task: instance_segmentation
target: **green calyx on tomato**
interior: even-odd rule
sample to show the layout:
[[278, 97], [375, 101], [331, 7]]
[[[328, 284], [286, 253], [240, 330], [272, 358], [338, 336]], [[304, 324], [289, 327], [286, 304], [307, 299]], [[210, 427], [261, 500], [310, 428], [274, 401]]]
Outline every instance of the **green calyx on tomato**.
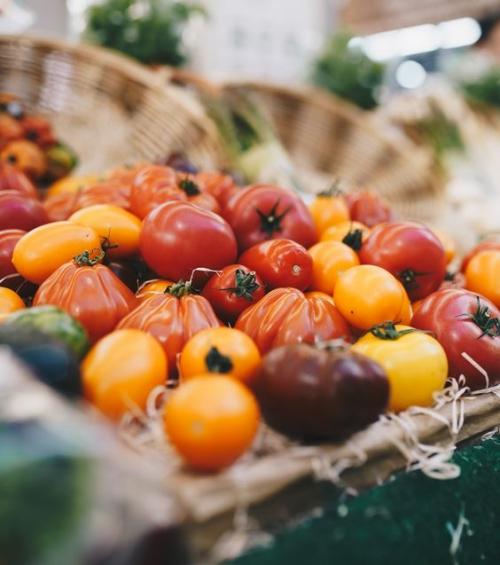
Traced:
[[235, 296], [244, 298], [250, 302], [252, 302], [254, 292], [261, 286], [256, 281], [256, 274], [254, 271], [246, 272], [242, 269], [237, 269], [235, 273], [235, 286], [221, 289], [222, 290], [227, 291], [235, 295]]
[[212, 346], [207, 354], [205, 358], [205, 363], [207, 368], [210, 372], [223, 374], [228, 373], [233, 369], [233, 363], [230, 358], [220, 353], [217, 347]]
[[361, 249], [362, 245], [363, 234], [362, 230], [358, 229], [350, 229], [349, 231], [342, 240], [342, 244], [343, 243], [348, 246], [355, 251], [359, 251]]
[[198, 290], [194, 288], [191, 281], [187, 281], [179, 280], [178, 282], [169, 286], [165, 289], [164, 294], [169, 294], [174, 296], [180, 298], [189, 294], [197, 294]]
[[406, 269], [399, 273], [398, 277], [401, 282], [405, 288], [405, 289], [410, 290], [417, 288], [417, 277], [426, 275], [429, 273], [417, 272], [411, 269]]
[[188, 196], [194, 196], [198, 195], [202, 192], [201, 191], [198, 185], [193, 181], [187, 178], [181, 180], [178, 184], [179, 188], [184, 191], [184, 193]]
[[266, 213], [257, 208], [256, 211], [259, 216], [261, 224], [262, 231], [271, 236], [277, 231], [281, 231], [282, 228], [281, 223], [284, 218], [291, 209], [291, 207], [286, 208], [282, 213], [278, 214], [278, 208], [280, 201], [279, 197], [276, 202], [268, 213]]
[[500, 319], [491, 316], [491, 312], [487, 305], [482, 305], [479, 297], [477, 297], [477, 310], [472, 314], [463, 314], [458, 317], [464, 317], [472, 321], [481, 329], [482, 333], [479, 337], [480, 339], [484, 336], [493, 337], [500, 337]]
[[387, 340], [396, 340], [407, 334], [419, 331], [419, 330], [413, 328], [409, 328], [402, 330], [398, 330], [395, 325], [392, 321], [389, 321], [373, 326], [369, 331], [371, 334], [380, 339]]
[[101, 248], [97, 248], [90, 251], [85, 251], [78, 255], [73, 258], [74, 263], [79, 267], [88, 266], [93, 266], [102, 261], [105, 256], [105, 252]]

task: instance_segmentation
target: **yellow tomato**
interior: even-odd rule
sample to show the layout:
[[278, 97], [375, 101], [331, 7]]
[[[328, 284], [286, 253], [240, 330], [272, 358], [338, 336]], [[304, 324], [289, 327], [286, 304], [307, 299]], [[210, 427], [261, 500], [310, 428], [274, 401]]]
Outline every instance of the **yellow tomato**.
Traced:
[[350, 233], [351, 239], [354, 239], [359, 236], [359, 231], [361, 236], [361, 241], [365, 241], [371, 230], [365, 225], [356, 221], [346, 221], [333, 226], [329, 228], [321, 235], [320, 240], [323, 241], [330, 241], [330, 240], [342, 242]]
[[456, 254], [456, 246], [454, 241], [452, 237], [447, 233], [441, 230], [436, 228], [432, 228], [432, 231], [436, 236], [444, 247], [446, 259], [446, 263], [449, 264], [454, 258]]
[[403, 286], [391, 273], [377, 266], [369, 265], [359, 265], [340, 273], [334, 291], [334, 299], [336, 307], [347, 321], [356, 328], [366, 330], [377, 324], [389, 321], [408, 324], [411, 319], [411, 304]]
[[239, 330], [226, 327], [206, 329], [194, 335], [186, 344], [182, 351], [180, 359], [180, 375], [183, 380], [202, 374], [211, 373], [217, 373], [232, 377], [250, 385], [256, 377], [261, 364], [261, 357], [257, 347], [251, 338]]
[[344, 271], [352, 267], [359, 265], [359, 259], [356, 253], [349, 246], [337, 241], [322, 241], [310, 248], [309, 252], [313, 259], [313, 272], [311, 288], [328, 294], [332, 294], [339, 274]]
[[97, 183], [99, 180], [99, 175], [88, 175], [84, 176], [72, 176], [66, 177], [58, 181], [51, 185], [47, 192], [47, 197], [49, 197], [65, 193], [74, 193], [87, 187]]
[[[426, 333], [419, 331], [413, 331], [407, 326], [395, 326], [396, 334], [403, 332], [398, 338], [382, 338], [368, 333], [352, 346], [352, 351], [362, 354], [379, 363], [387, 373], [390, 385], [390, 395], [389, 408], [394, 411], [400, 411], [412, 406], [429, 406], [433, 404], [434, 393], [444, 388], [448, 372], [448, 364], [446, 355], [444, 350], [437, 340]], [[382, 328], [382, 335], [394, 332], [388, 332]]]
[[28, 280], [39, 285], [50, 276], [59, 267], [85, 251], [100, 249], [101, 243], [99, 236], [92, 228], [67, 221], [60, 221], [47, 224], [34, 229], [26, 234], [19, 240], [14, 249], [12, 261], [17, 271]]
[[349, 220], [349, 210], [344, 198], [340, 195], [319, 195], [309, 204], [309, 209], [315, 225], [318, 237], [329, 227]]
[[4, 287], [0, 287], [0, 322], [2, 321], [12, 313], [25, 308], [25, 305], [23, 301], [16, 292], [8, 288]]
[[140, 302], [142, 302], [148, 298], [154, 295], [159, 294], [163, 294], [167, 288], [175, 284], [171, 281], [156, 279], [154, 280], [147, 281], [141, 285], [136, 294], [136, 295]]
[[122, 208], [112, 205], [102, 204], [98, 204], [76, 211], [69, 219], [69, 221], [92, 228], [109, 247], [107, 252], [110, 257], [117, 258], [127, 257], [136, 253], [139, 247], [139, 239], [141, 227], [141, 221], [135, 216]]
[[114, 331], [97, 342], [85, 358], [81, 367], [84, 392], [86, 398], [111, 419], [117, 420], [127, 411], [134, 407], [145, 410], [147, 399], [152, 389], [159, 385], [165, 384], [168, 370], [166, 355], [158, 341], [147, 333], [134, 329], [123, 329]]
[[500, 307], [500, 250], [492, 250], [481, 251], [473, 256], [469, 261], [465, 270], [466, 284], [467, 289], [482, 295], [492, 301], [498, 307]]

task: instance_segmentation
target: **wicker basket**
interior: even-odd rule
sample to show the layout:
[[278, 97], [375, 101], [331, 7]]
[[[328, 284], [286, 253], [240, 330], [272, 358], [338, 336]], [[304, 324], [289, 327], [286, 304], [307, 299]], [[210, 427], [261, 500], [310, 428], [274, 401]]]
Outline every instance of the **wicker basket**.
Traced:
[[155, 160], [175, 151], [183, 151], [198, 165], [206, 167], [217, 165], [221, 160], [221, 152], [216, 131], [198, 104], [175, 89], [166, 88], [157, 74], [126, 58], [96, 47], [72, 45], [64, 42], [37, 38], [2, 36], [0, 40], [0, 91], [11, 92], [20, 96], [29, 109], [48, 116], [55, 128], [59, 137], [74, 148], [79, 156], [82, 170], [97, 172], [118, 165], [139, 160]]

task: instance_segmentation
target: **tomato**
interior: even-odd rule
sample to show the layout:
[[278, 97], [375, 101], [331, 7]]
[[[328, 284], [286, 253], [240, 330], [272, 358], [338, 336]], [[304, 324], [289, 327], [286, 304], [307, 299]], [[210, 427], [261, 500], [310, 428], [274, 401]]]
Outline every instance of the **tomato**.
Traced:
[[235, 237], [228, 223], [217, 215], [185, 202], [169, 202], [155, 209], [144, 219], [140, 239], [140, 251], [147, 265], [162, 277], [173, 280], [188, 279], [196, 268], [220, 269], [235, 262], [237, 250]]
[[92, 228], [100, 236], [101, 240], [106, 242], [108, 248], [106, 253], [110, 257], [126, 257], [134, 254], [138, 251], [139, 245], [139, 238], [141, 227], [141, 221], [135, 216], [129, 212], [121, 208], [111, 205], [102, 204], [85, 208], [74, 213], [69, 219], [69, 221]]
[[0, 231], [0, 280], [6, 276], [11, 275], [17, 272], [16, 269], [12, 263], [12, 259], [13, 251], [17, 243], [25, 233], [23, 230], [11, 229]]
[[329, 302], [333, 305], [334, 305], [333, 297], [330, 295], [320, 291], [309, 291], [305, 293], [305, 297], [308, 298], [320, 298]]
[[0, 191], [9, 190], [14, 190], [28, 197], [37, 198], [37, 192], [35, 187], [29, 178], [24, 173], [8, 163], [0, 163]]
[[207, 192], [204, 192], [201, 187], [196, 181], [196, 177], [190, 176], [183, 173], [177, 173], [177, 186], [186, 196], [189, 202], [197, 206], [215, 213], [220, 213], [221, 208], [216, 198]]
[[40, 286], [34, 297], [33, 306], [50, 305], [57, 306], [79, 321], [87, 331], [90, 341], [94, 342], [112, 331], [121, 319], [137, 306], [137, 300], [133, 292], [113, 274], [109, 268], [96, 262], [100, 256], [94, 258], [86, 251], [72, 261], [65, 263], [54, 271]]
[[183, 201], [187, 199], [186, 195], [177, 188], [177, 174], [172, 168], [158, 165], [149, 165], [140, 169], [135, 177], [131, 188], [130, 205], [131, 211], [137, 216], [142, 219], [146, 217], [150, 212], [162, 204], [168, 201], [180, 200]]
[[337, 241], [322, 241], [310, 248], [309, 252], [313, 260], [313, 272], [311, 288], [332, 295], [339, 274], [340, 273], [352, 267], [359, 265], [359, 260], [357, 254], [349, 246]]
[[452, 273], [447, 272], [444, 280], [440, 286], [439, 290], [447, 288], [466, 288], [466, 279], [464, 274], [460, 272]]
[[493, 302], [498, 307], [500, 307], [500, 289], [499, 285], [500, 275], [500, 250], [482, 250], [474, 255], [469, 261], [465, 272], [466, 282], [466, 288], [471, 291], [482, 295]]
[[250, 447], [256, 435], [260, 421], [258, 405], [253, 396], [247, 388], [236, 380], [220, 376], [201, 376], [187, 382], [174, 391], [166, 403], [164, 415], [165, 431], [171, 443], [190, 466], [203, 471], [217, 471], [232, 464], [237, 459]]
[[47, 192], [47, 197], [57, 196], [57, 195], [70, 193], [73, 194], [77, 193], [87, 187], [97, 184], [99, 181], [99, 176], [95, 175], [86, 175], [82, 176], [70, 176], [59, 180], [51, 185]]
[[18, 229], [28, 231], [50, 221], [41, 203], [14, 190], [0, 191], [0, 230], [13, 229]]
[[347, 194], [346, 197], [349, 209], [350, 216], [352, 220], [360, 222], [364, 224], [370, 228], [378, 224], [391, 221], [393, 219], [393, 215], [389, 205], [376, 191], [361, 191]]
[[448, 265], [455, 258], [456, 254], [456, 245], [453, 239], [448, 233], [436, 228], [432, 228], [432, 232], [436, 235], [443, 247], [445, 252], [446, 264]]
[[350, 217], [347, 203], [342, 195], [328, 192], [318, 194], [309, 206], [309, 209], [319, 238], [324, 233], [326, 229], [332, 226], [349, 221]]
[[378, 225], [372, 230], [367, 240], [363, 245], [359, 254], [362, 263], [376, 265], [385, 269], [391, 273], [402, 282], [411, 300], [418, 300], [437, 290], [443, 281], [446, 271], [446, 258], [443, 246], [431, 230], [422, 225], [411, 222], [395, 222]]
[[307, 248], [313, 245], [317, 240], [316, 232], [312, 218], [307, 208], [299, 196], [290, 191], [273, 185], [263, 184], [255, 184], [239, 191], [228, 202], [224, 212], [225, 217], [235, 232], [239, 248], [241, 252], [262, 241], [276, 238], [293, 240]]
[[305, 342], [313, 344], [318, 342], [341, 338], [350, 340], [351, 336], [349, 327], [337, 309], [330, 301], [317, 296], [307, 297], [300, 291], [293, 288], [280, 288], [272, 291], [254, 305], [245, 310], [238, 319], [235, 327], [243, 331], [253, 339], [262, 354], [282, 345]]
[[122, 415], [133, 408], [145, 411], [148, 397], [153, 389], [166, 383], [167, 370], [168, 366], [165, 355], [161, 347], [153, 337], [143, 332], [132, 329], [113, 331], [97, 343], [86, 356], [82, 364], [82, 378], [85, 397], [107, 416], [114, 420], [119, 420]]
[[78, 201], [80, 194], [79, 192], [72, 193], [70, 192], [62, 192], [62, 193], [50, 196], [44, 200], [43, 206], [51, 222], [55, 222], [67, 220], [78, 208]]
[[42, 148], [46, 148], [52, 145], [56, 144], [57, 140], [53, 132], [51, 125], [48, 120], [40, 116], [26, 115], [19, 121], [24, 131], [24, 137], [28, 140], [36, 144]]
[[353, 326], [359, 329], [368, 330], [373, 326], [388, 321], [407, 324], [411, 318], [411, 305], [405, 290], [399, 281], [387, 271], [379, 267], [370, 265], [359, 265], [339, 274], [334, 291], [334, 302], [342, 316]]
[[25, 139], [21, 140], [13, 141], [6, 145], [0, 153], [0, 161], [11, 164], [24, 173], [29, 177], [33, 179], [37, 179], [43, 176], [47, 169], [47, 160], [42, 150], [35, 144]]
[[231, 197], [239, 190], [234, 180], [230, 175], [216, 171], [204, 171], [196, 174], [195, 181], [203, 187], [203, 191], [209, 194], [215, 198], [223, 211]]
[[0, 115], [0, 149], [1, 149], [11, 142], [22, 138], [24, 134], [23, 128], [22, 127], [18, 120], [11, 116], [6, 113], [1, 112]]
[[[466, 290], [458, 289], [445, 289], [432, 294], [422, 302], [412, 319], [412, 326], [431, 332], [445, 349], [448, 359], [450, 377], [458, 380], [464, 374], [466, 385], [473, 389], [483, 388], [500, 380], [500, 366], [498, 362], [500, 358], [500, 310], [487, 299]], [[489, 380], [463, 355], [470, 357], [488, 373]]]
[[22, 237], [15, 247], [12, 260], [15, 267], [20, 274], [28, 280], [39, 284], [49, 277], [59, 267], [85, 251], [100, 249], [100, 238], [92, 228], [65, 221], [45, 225], [33, 230]]
[[182, 283], [171, 286], [163, 295], [154, 295], [144, 301], [119, 323], [119, 328], [136, 328], [150, 333], [160, 342], [168, 358], [171, 377], [177, 374], [177, 358], [187, 341], [195, 334], [205, 329], [221, 326], [210, 304], [204, 297], [189, 293], [189, 285]]
[[274, 239], [261, 242], [247, 249], [239, 258], [240, 263], [257, 273], [268, 289], [274, 289], [280, 287], [293, 287], [303, 291], [310, 286], [312, 279], [313, 261], [310, 255], [304, 247], [290, 239]]
[[461, 266], [461, 272], [465, 273], [469, 262], [476, 254], [482, 251], [491, 250], [495, 250], [500, 251], [500, 240], [486, 240], [481, 242], [472, 249], [463, 259]]
[[370, 232], [370, 228], [359, 222], [350, 221], [337, 224], [326, 229], [321, 236], [320, 241], [335, 241], [342, 242], [350, 247], [355, 251], [359, 251], [361, 249], [362, 243], [366, 241]]
[[131, 183], [125, 182], [119, 178], [110, 178], [89, 186], [86, 186], [79, 191], [77, 201], [77, 210], [98, 204], [111, 204], [120, 208], [129, 209], [130, 205]]
[[5, 287], [0, 287], [0, 321], [2, 321], [10, 314], [17, 311], [25, 308], [25, 304], [21, 298], [17, 293], [10, 289]]
[[141, 285], [136, 294], [137, 299], [141, 302], [143, 302], [148, 298], [155, 295], [162, 295], [168, 287], [172, 286], [174, 283], [171, 281], [157, 279], [148, 281], [147, 281]]
[[255, 272], [240, 264], [233, 264], [223, 268], [221, 271], [213, 275], [205, 285], [202, 293], [205, 298], [210, 302], [216, 313], [221, 319], [229, 323], [234, 323], [239, 315], [247, 308], [255, 303], [263, 297], [265, 293], [264, 284], [262, 280]]
[[386, 371], [389, 379], [390, 391], [389, 408], [394, 411], [401, 411], [413, 406], [431, 406], [434, 401], [434, 394], [443, 388], [447, 379], [448, 369], [447, 357], [443, 348], [437, 340], [426, 333], [401, 325], [395, 326], [391, 323], [373, 329], [352, 346], [352, 351], [362, 354], [380, 364]]

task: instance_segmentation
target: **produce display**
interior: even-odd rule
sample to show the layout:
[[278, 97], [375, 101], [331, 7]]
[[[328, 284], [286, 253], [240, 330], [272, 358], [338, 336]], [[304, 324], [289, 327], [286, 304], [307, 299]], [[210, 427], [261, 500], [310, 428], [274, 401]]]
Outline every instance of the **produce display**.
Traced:
[[131, 414], [148, 419], [149, 404], [160, 399], [165, 438], [190, 468], [213, 472], [230, 465], [251, 448], [262, 423], [296, 441], [343, 440], [391, 411], [397, 413], [413, 406], [431, 408], [448, 381], [475, 391], [500, 382], [500, 297], [496, 284], [500, 271], [500, 242], [483, 242], [459, 263], [450, 237], [427, 226], [394, 217], [389, 205], [374, 191], [361, 190], [344, 195], [334, 188], [318, 195], [308, 204], [293, 190], [270, 184], [239, 186], [230, 175], [217, 171], [200, 171], [180, 157], [165, 165], [145, 163], [83, 177], [66, 177], [44, 187], [52, 169], [39, 165], [51, 161], [42, 151], [57, 148], [49, 126], [36, 117], [25, 116], [17, 102], [7, 101], [0, 109], [0, 343], [9, 346], [40, 379], [71, 398], [80, 395], [116, 424]]

